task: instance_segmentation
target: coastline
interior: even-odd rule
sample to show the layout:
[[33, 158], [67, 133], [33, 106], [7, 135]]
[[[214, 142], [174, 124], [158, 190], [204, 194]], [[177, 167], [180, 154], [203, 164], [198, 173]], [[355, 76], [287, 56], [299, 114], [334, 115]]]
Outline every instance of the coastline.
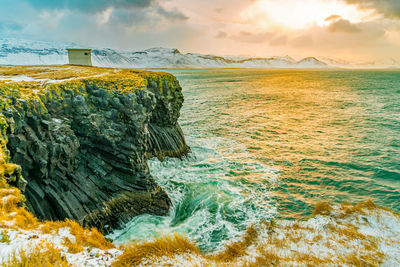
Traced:
[[[55, 252], [60, 258], [77, 265], [101, 264], [105, 266], [122, 264], [120, 260], [132, 260], [135, 266], [137, 258], [131, 255], [142, 255], [137, 251], [145, 251], [146, 257], [140, 258], [139, 264], [146, 265], [158, 265], [166, 264], [179, 265], [212, 264], [225, 266], [234, 264], [241, 265], [274, 264], [278, 265], [315, 264], [334, 264], [353, 265], [362, 264], [391, 265], [399, 263], [399, 257], [396, 251], [399, 220], [399, 215], [376, 206], [371, 202], [364, 202], [354, 205], [346, 203], [332, 207], [325, 203], [318, 204], [314, 215], [310, 219], [297, 221], [279, 220], [263, 223], [253, 226], [236, 242], [229, 244], [221, 251], [211, 255], [202, 253], [188, 240], [182, 237], [169, 238], [165, 237], [151, 241], [140, 242], [127, 247], [115, 249], [113, 245], [94, 230], [88, 231], [81, 229], [76, 223], [68, 221], [61, 223], [42, 222], [38, 221], [22, 207], [23, 199], [18, 190], [5, 186], [6, 190], [2, 190], [3, 209], [2, 214], [9, 223], [3, 223], [1, 233], [1, 239], [8, 241], [1, 242], [2, 247], [11, 253], [12, 249], [29, 247], [33, 248], [41, 242], [53, 244], [46, 244], [45, 251]], [[12, 165], [4, 165], [4, 175], [18, 181], [22, 170]], [[89, 244], [84, 242], [91, 237], [95, 237]], [[263, 247], [270, 247], [272, 251], [264, 251]], [[169, 155], [160, 153], [160, 159]], [[125, 256], [117, 259], [125, 251]], [[296, 247], [297, 242], [303, 244]], [[335, 241], [330, 244], [327, 240]], [[385, 256], [379, 252], [384, 251]], [[7, 260], [4, 256], [3, 262]]]

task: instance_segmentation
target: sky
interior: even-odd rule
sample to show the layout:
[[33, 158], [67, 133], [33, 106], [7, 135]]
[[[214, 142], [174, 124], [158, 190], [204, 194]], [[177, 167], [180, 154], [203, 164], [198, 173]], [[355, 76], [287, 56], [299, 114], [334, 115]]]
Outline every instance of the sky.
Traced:
[[297, 58], [309, 56], [324, 57], [356, 62], [363, 62], [392, 59], [400, 61], [400, 0], [172, 0], [0, 0], [0, 37], [10, 37], [35, 40], [69, 42], [73, 42], [91, 47], [107, 47], [115, 49], [136, 51], [152, 47], [178, 48], [182, 52], [193, 52], [218, 55], [279, 56], [289, 55]]

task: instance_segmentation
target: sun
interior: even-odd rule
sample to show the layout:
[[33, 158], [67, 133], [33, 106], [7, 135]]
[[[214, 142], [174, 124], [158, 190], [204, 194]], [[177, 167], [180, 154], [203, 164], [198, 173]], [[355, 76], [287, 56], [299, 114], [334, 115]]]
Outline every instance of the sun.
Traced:
[[352, 22], [359, 22], [366, 18], [369, 14], [368, 12], [359, 10], [354, 5], [348, 5], [341, 1], [335, 0], [278, 0], [258, 0], [241, 14], [246, 21], [252, 21], [262, 27], [278, 26], [281, 27], [295, 29], [300, 29], [315, 25], [322, 26], [328, 24], [325, 19], [333, 14], [338, 15]]

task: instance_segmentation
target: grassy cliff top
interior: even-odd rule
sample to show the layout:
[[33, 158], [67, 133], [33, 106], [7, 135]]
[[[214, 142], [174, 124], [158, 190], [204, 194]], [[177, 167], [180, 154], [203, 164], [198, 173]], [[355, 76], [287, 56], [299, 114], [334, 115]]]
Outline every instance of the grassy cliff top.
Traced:
[[[28, 65], [24, 66], [14, 65], [0, 65], [0, 80], [7, 81], [42, 81], [59, 82], [67, 80], [98, 77], [106, 76], [110, 75], [114, 76], [129, 75], [133, 75], [133, 74], [142, 76], [150, 73], [155, 74], [154, 72], [145, 71], [113, 68], [86, 66], [68, 65]], [[165, 75], [165, 73], [157, 73], [161, 75]]]
[[30, 96], [45, 92], [54, 85], [56, 86], [61, 84], [78, 85], [82, 83], [94, 83], [103, 87], [110, 91], [131, 92], [136, 89], [142, 89], [147, 87], [148, 82], [155, 81], [160, 82], [161, 80], [169, 82], [175, 82], [175, 77], [168, 73], [112, 68], [68, 65], [36, 65], [28, 66], [0, 65], [0, 88], [4, 88], [13, 89], [17, 87], [22, 96]]

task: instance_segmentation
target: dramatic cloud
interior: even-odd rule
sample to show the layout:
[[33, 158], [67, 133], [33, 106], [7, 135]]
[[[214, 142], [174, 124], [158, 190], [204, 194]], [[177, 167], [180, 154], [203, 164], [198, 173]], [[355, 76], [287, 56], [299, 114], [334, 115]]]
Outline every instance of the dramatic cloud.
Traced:
[[171, 10], [167, 10], [160, 6], [157, 9], [158, 13], [164, 17], [168, 19], [173, 21], [186, 20], [188, 19], [188, 17], [182, 13], [176, 8], [172, 8]]
[[258, 56], [291, 55], [297, 58], [308, 56], [342, 57], [350, 61], [355, 58], [373, 60], [379, 58], [395, 58], [400, 61], [400, 0], [220, 0], [50, 0], [0, 0], [2, 4], [0, 11], [0, 37], [12, 37], [50, 41], [71, 42], [92, 47], [107, 47], [126, 50], [137, 50], [158, 46], [176, 48], [183, 52], [193, 52], [219, 54]]
[[331, 15], [325, 19], [326, 22], [330, 21], [334, 21], [341, 18], [341, 16], [334, 14], [332, 15]]
[[223, 31], [219, 31], [217, 35], [216, 34], [216, 38], [223, 38], [227, 37], [227, 33]]
[[142, 8], [151, 6], [155, 0], [27, 0], [28, 3], [32, 4], [35, 8], [40, 9], [67, 9], [85, 12], [99, 12], [105, 10], [110, 7], [119, 8]]
[[355, 4], [359, 6], [360, 8], [369, 9], [374, 9], [378, 12], [388, 17], [394, 17], [400, 19], [400, 0], [345, 0], [346, 3], [351, 4]]
[[328, 30], [332, 32], [342, 32], [353, 33], [360, 32], [360, 28], [355, 24], [352, 23], [348, 20], [344, 20], [346, 19], [338, 18], [340, 19], [336, 19], [329, 25]]

